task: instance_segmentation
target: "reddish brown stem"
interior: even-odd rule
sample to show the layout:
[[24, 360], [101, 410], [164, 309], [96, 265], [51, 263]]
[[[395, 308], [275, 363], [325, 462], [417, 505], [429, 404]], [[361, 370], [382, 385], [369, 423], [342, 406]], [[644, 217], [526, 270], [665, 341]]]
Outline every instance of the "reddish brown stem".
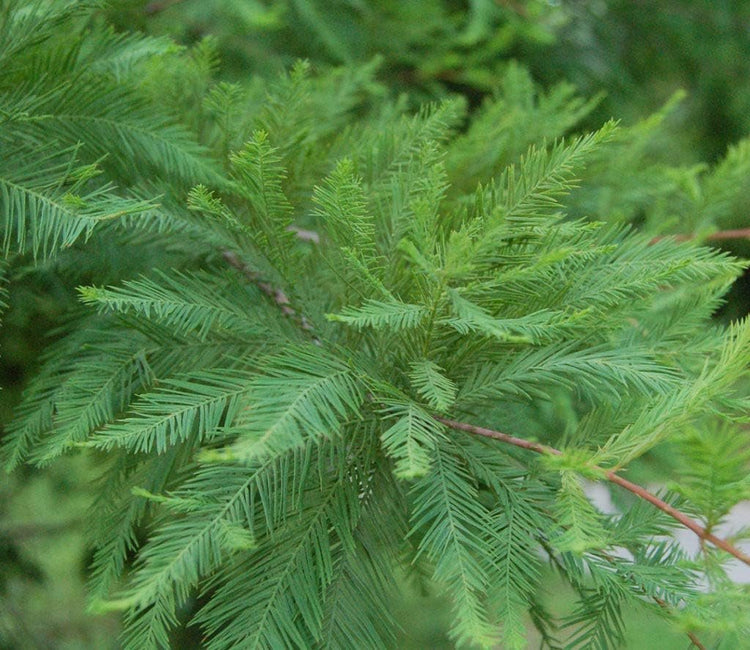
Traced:
[[[734, 229], [719, 231], [710, 234], [705, 237], [705, 240], [710, 241], [720, 241], [738, 239], [750, 239], [750, 228], [744, 228], [742, 229]], [[689, 241], [695, 238], [696, 234], [678, 234], [674, 235], [670, 235], [677, 241]], [[651, 241], [652, 244], [671, 236], [669, 235], [668, 235], [654, 237]]]
[[[688, 529], [695, 533], [700, 539], [709, 542], [750, 566], [750, 557], [741, 550], [727, 541], [717, 537], [681, 512], [644, 488], [625, 479], [615, 472], [596, 466], [592, 469], [602, 472], [608, 481], [620, 486], [650, 503], [673, 518]], [[435, 418], [450, 428], [497, 440], [544, 455], [562, 456], [561, 451], [552, 447], [513, 436], [497, 431], [440, 417]]]
[[[291, 307], [289, 299], [283, 291], [272, 286], [272, 284], [261, 279], [258, 273], [249, 268], [239, 257], [237, 254], [229, 250], [222, 250], [222, 256], [227, 263], [238, 271], [248, 280], [254, 283], [259, 289], [263, 293], [271, 299], [277, 306], [283, 315], [296, 321], [300, 328], [307, 332], [312, 332], [313, 328], [305, 316], [298, 313], [295, 309]], [[317, 337], [313, 335], [312, 340], [316, 345], [320, 345], [320, 341]]]
[[741, 229], [736, 229], [720, 231], [708, 235], [707, 240], [719, 240], [742, 239], [750, 238], [750, 228], [745, 228]]
[[[706, 648], [694, 633], [688, 630], [686, 633], [692, 644], [699, 650], [706, 650]], [[670, 607], [664, 600], [657, 597], [653, 595], [653, 599], [659, 606], [668, 611], [670, 611]]]

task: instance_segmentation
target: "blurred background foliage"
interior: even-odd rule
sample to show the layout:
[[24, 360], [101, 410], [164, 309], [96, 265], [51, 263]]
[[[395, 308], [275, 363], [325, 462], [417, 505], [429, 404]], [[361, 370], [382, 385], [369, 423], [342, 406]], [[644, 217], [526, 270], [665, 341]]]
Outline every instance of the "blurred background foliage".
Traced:
[[[152, 52], [137, 69], [139, 90], [189, 127], [221, 162], [241, 144], [258, 120], [274, 121], [274, 111], [295, 111], [294, 105], [264, 107], [265, 90], [300, 59], [307, 59], [315, 70], [327, 71], [307, 102], [342, 87], [356, 87], [355, 103], [339, 107], [342, 116], [381, 97], [400, 97], [404, 109], [451, 94], [462, 94], [476, 121], [463, 135], [478, 147], [503, 137], [502, 153], [487, 147], [484, 169], [466, 169], [460, 160], [449, 160], [455, 182], [469, 187], [477, 178], [518, 160], [531, 141], [598, 126], [612, 116], [625, 127], [604, 147], [567, 203], [571, 215], [631, 224], [657, 235], [681, 234], [709, 240], [716, 231], [748, 227], [750, 210], [750, 2], [743, 0], [240, 0], [112, 0], [95, 13], [89, 27], [95, 31], [111, 24], [117, 32], [141, 31], [153, 37]], [[84, 615], [84, 580], [88, 559], [83, 541], [86, 508], [94, 497], [91, 481], [98, 458], [78, 455], [43, 471], [31, 470], [3, 480], [0, 491], [0, 648], [116, 648], [116, 618]], [[0, 296], [3, 307], [0, 412], [6, 422], [27, 379], [37, 367], [46, 342], [56, 336], [53, 326], [76, 307], [70, 287], [86, 281], [86, 270], [71, 251], [51, 265], [29, 270], [21, 260], [0, 271], [0, 282], [12, 275], [11, 293]], [[417, 585], [404, 604], [404, 648], [451, 647], [440, 630], [440, 610], [431, 599], [428, 615]], [[115, 281], [154, 252], [142, 241], [139, 259], [107, 246], [106, 231], [89, 250], [99, 250], [101, 260], [91, 259], [91, 268], [107, 268], [105, 282]], [[669, 638], [659, 620], [640, 621], [631, 627], [630, 648], [644, 647], [644, 635], [658, 635], [662, 648], [684, 647], [683, 637]], [[750, 287], [744, 279], [736, 284], [717, 316], [725, 320], [750, 313]], [[739, 257], [750, 257], [746, 238], [717, 243]], [[326, 129], [344, 128], [334, 115], [327, 114]], [[188, 632], [174, 647], [192, 647]], [[282, 146], [300, 145], [291, 132]], [[550, 419], [560, 421], [566, 414], [549, 413]], [[555, 592], [556, 579], [550, 575], [550, 595]], [[320, 110], [330, 111], [330, 104], [320, 101]], [[161, 265], [170, 259], [160, 250]]]
[[500, 72], [511, 59], [521, 61], [544, 87], [565, 79], [586, 97], [605, 94], [598, 110], [590, 118], [594, 125], [613, 115], [630, 124], [657, 110], [681, 89], [687, 92], [671, 135], [674, 146], [688, 162], [719, 160], [729, 145], [746, 136], [750, 127], [750, 5], [744, 0], [422, 0], [407, 2], [389, 0], [112, 0], [104, 16], [120, 30], [138, 29], [154, 35], [166, 35], [187, 46], [210, 36], [215, 42], [224, 78], [245, 80], [251, 75], [273, 78], [301, 57], [319, 66], [347, 64], [384, 56], [381, 78], [394, 90], [407, 90], [416, 99], [442, 96], [446, 91], [461, 92], [475, 105], [496, 89]]

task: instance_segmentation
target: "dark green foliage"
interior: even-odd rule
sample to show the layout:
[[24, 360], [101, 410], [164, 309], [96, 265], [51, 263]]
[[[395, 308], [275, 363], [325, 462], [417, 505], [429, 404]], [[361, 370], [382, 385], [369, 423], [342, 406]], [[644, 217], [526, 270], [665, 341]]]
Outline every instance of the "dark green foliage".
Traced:
[[[678, 630], [747, 632], [747, 619], [728, 620], [748, 595], [725, 580], [723, 554], [708, 548], [689, 558], [671, 540], [673, 521], [644, 503], [623, 501], [619, 515], [604, 514], [587, 498], [581, 477], [597, 480], [666, 445], [680, 470], [668, 499], [713, 528], [746, 493], [747, 447], [736, 424], [748, 405], [741, 386], [750, 357], [749, 325], [713, 326], [709, 318], [745, 265], [722, 252], [641, 233], [617, 222], [616, 209], [583, 210], [611, 187], [606, 168], [621, 146], [638, 145], [646, 128], [619, 129], [611, 121], [592, 133], [570, 133], [593, 106], [562, 84], [542, 94], [521, 66], [509, 65], [491, 98], [473, 116], [459, 97], [410, 111], [375, 82], [377, 63], [313, 74], [305, 63], [266, 87], [212, 83], [209, 45], [181, 54], [164, 41], [79, 29], [88, 15], [80, 4], [4, 2], [0, 28], [13, 36], [0, 52], [13, 74], [1, 83], [4, 186], [0, 201], [5, 253], [16, 268], [42, 260], [35, 272], [77, 285], [79, 304], [53, 341], [4, 434], [3, 465], [43, 467], [75, 449], [101, 464], [98, 495], [86, 523], [93, 550], [90, 608], [123, 612], [124, 648], [168, 648], [185, 620], [200, 629], [204, 648], [387, 648], [399, 645], [397, 594], [410, 571], [450, 602], [450, 639], [461, 646], [524, 648], [534, 627], [550, 647], [614, 648], [625, 639], [625, 613], [630, 606], [655, 610]], [[546, 458], [448, 428], [443, 416], [534, 438], [563, 451]], [[705, 178], [705, 203], [719, 213], [738, 199], [733, 176], [745, 157], [741, 146]], [[154, 106], [158, 87], [192, 76], [196, 101], [169, 115]], [[548, 566], [575, 595], [560, 614], [545, 605]], [[338, 45], [313, 3], [288, 3], [317, 27], [325, 47]], [[88, 257], [85, 237], [95, 249], [107, 242], [136, 251], [128, 262]], [[206, 149], [177, 120], [192, 124]]]
[[255, 0], [239, 3], [222, 0], [186, 0], [180, 3], [113, 0], [106, 15], [119, 22], [121, 27], [147, 29], [154, 33], [167, 33], [189, 44], [206, 32], [217, 36], [221, 44], [224, 64], [232, 77], [248, 74], [279, 74], [301, 56], [321, 65], [339, 65], [365, 61], [376, 55], [385, 56], [389, 85], [433, 95], [446, 86], [465, 89], [471, 92], [487, 92], [495, 86], [495, 76], [502, 65], [502, 58], [522, 43], [535, 48], [550, 41], [565, 14], [542, 0], [528, 0], [520, 10], [515, 4], [483, 0], [465, 2], [454, 0], [421, 0], [406, 3], [392, 0], [365, 3], [354, 0], [280, 0], [272, 3]]
[[604, 2], [562, 1], [565, 25], [556, 32], [558, 38], [544, 50], [523, 47], [523, 56], [538, 76], [548, 82], [564, 76], [586, 92], [609, 91], [603, 106], [607, 115], [615, 112], [631, 121], [654, 109], [680, 88], [689, 92], [678, 127], [671, 132], [671, 150], [681, 149], [691, 162], [704, 159], [715, 160], [723, 155], [728, 146], [748, 134], [750, 95], [741, 80], [747, 77], [750, 51], [750, 38], [745, 27], [750, 16], [750, 7], [741, 0], [640, 0], [637, 5], [627, 0], [608, 0]]

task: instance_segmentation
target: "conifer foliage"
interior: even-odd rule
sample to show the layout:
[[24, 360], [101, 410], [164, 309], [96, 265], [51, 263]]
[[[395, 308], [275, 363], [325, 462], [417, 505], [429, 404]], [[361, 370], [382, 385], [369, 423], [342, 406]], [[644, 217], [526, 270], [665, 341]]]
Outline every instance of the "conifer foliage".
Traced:
[[[251, 90], [220, 84], [210, 87], [203, 107], [205, 150], [152, 103], [153, 87], [139, 85], [138, 71], [167, 75], [160, 63], [177, 55], [167, 43], [95, 30], [62, 40], [59, 25], [76, 26], [84, 4], [4, 1], [0, 7], [0, 90], [0, 223], [11, 268], [60, 251], [83, 260], [99, 229], [127, 250], [143, 247], [164, 257], [102, 274], [77, 289], [82, 307], [50, 349], [4, 437], [6, 469], [29, 463], [42, 466], [73, 450], [96, 454], [102, 465], [100, 496], [91, 513], [91, 607], [124, 611], [124, 648], [169, 648], [171, 633], [188, 619], [202, 630], [205, 648], [388, 648], [396, 646], [395, 593], [416, 571], [451, 601], [451, 638], [461, 646], [524, 648], [532, 626], [549, 647], [615, 648], [623, 639], [623, 610], [634, 603], [651, 609], [691, 634], [745, 635], [749, 621], [735, 615], [744, 594], [729, 586], [721, 566], [730, 556], [705, 537], [701, 556], [688, 558], [669, 535], [678, 522], [643, 499], [624, 499], [618, 515], [600, 513], [585, 496], [582, 479], [605, 480], [651, 450], [668, 442], [685, 478], [661, 502], [695, 516], [708, 533], [747, 492], [747, 448], [731, 423], [747, 404], [738, 384], [750, 359], [750, 327], [743, 321], [723, 330], [708, 319], [744, 265], [716, 250], [635, 232], [628, 227], [566, 217], [566, 200], [591, 157], [605, 154], [618, 128], [611, 123], [590, 134], [567, 134], [586, 107], [565, 88], [541, 95], [516, 66], [473, 124], [461, 99], [448, 99], [412, 114], [382, 96], [373, 65], [314, 75], [301, 63], [259, 102]], [[544, 591], [552, 569], [571, 590], [568, 612], [551, 612]], [[527, 449], [459, 428], [466, 422], [530, 442]], [[528, 111], [504, 111], [520, 93]]]

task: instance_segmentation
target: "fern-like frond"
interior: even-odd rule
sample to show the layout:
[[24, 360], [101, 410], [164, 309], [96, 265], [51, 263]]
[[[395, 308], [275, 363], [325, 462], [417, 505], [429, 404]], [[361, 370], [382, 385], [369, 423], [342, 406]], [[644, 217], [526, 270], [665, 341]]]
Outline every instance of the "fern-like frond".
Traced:
[[202, 217], [207, 218], [223, 227], [227, 228], [230, 232], [243, 237], [250, 241], [254, 241], [252, 230], [248, 224], [244, 223], [236, 216], [232, 212], [221, 199], [216, 196], [214, 192], [202, 184], [198, 184], [189, 191], [187, 202], [187, 207], [192, 212], [198, 212]]
[[138, 542], [138, 530], [149, 510], [150, 503], [132, 493], [134, 488], [160, 494], [174, 476], [175, 463], [180, 463], [183, 450], [178, 447], [172, 447], [163, 454], [151, 456], [145, 461], [122, 451], [112, 459], [112, 464], [97, 482], [98, 497], [92, 505], [87, 528], [87, 537], [94, 550], [90, 581], [90, 600], [92, 611], [105, 611], [112, 608], [109, 600], [115, 588], [119, 586], [129, 555]]
[[618, 567], [618, 573], [630, 583], [631, 590], [637, 595], [642, 595], [668, 603], [677, 608], [683, 603], [688, 602], [694, 598], [694, 589], [699, 576], [688, 559], [684, 550], [678, 543], [672, 540], [663, 540], [649, 545], [640, 546], [634, 552], [632, 561], [623, 561]]
[[725, 423], [721, 426], [706, 425], [699, 420], [700, 426], [689, 427], [676, 441], [680, 449], [677, 474], [681, 479], [675, 490], [696, 509], [709, 527], [713, 528], [724, 519], [735, 505], [750, 498], [750, 477], [747, 470], [750, 465], [750, 450], [747, 439]]
[[514, 164], [530, 146], [545, 140], [557, 140], [595, 107], [599, 99], [586, 100], [576, 95], [574, 87], [566, 83], [557, 84], [546, 95], [536, 88], [529, 72], [521, 66], [511, 62], [506, 68], [494, 97], [487, 99], [465, 133], [458, 139], [448, 158], [448, 166], [451, 178], [459, 187], [472, 191], [476, 183], [493, 176], [497, 171]]
[[556, 535], [552, 536], [551, 542], [560, 552], [570, 552], [581, 554], [589, 550], [601, 548], [607, 545], [609, 540], [600, 514], [588, 500], [583, 490], [579, 477], [564, 469], [561, 473], [561, 486], [557, 496], [556, 511], [556, 519], [559, 523], [559, 529]]
[[394, 300], [387, 302], [369, 299], [361, 307], [346, 307], [338, 313], [328, 314], [327, 318], [332, 321], [344, 323], [358, 329], [368, 328], [379, 329], [384, 329], [388, 328], [394, 330], [409, 329], [417, 327], [427, 315], [427, 308], [421, 305], [406, 303]]
[[608, 253], [579, 273], [580, 283], [562, 282], [555, 287], [559, 296], [572, 307], [588, 307], [593, 310], [612, 309], [615, 305], [654, 294], [657, 289], [664, 290], [686, 284], [706, 283], [710, 287], [721, 288], [741, 273], [742, 264], [710, 249], [687, 246], [676, 246], [661, 242], [652, 243], [645, 237], [631, 236], [625, 237], [614, 231], [602, 235], [603, 244], [617, 243]]
[[506, 364], [496, 366], [481, 364], [472, 368], [461, 385], [457, 399], [458, 403], [467, 405], [486, 398], [519, 397], [523, 399], [548, 396], [550, 387], [561, 386], [591, 399], [606, 397], [617, 401], [621, 398], [623, 389], [636, 391], [644, 395], [663, 394], [675, 388], [681, 378], [681, 373], [675, 369], [658, 362], [647, 348], [635, 347], [624, 350], [612, 350], [600, 345], [582, 349], [570, 344], [558, 344], [540, 349], [524, 350], [510, 357]]
[[491, 605], [502, 625], [504, 647], [521, 650], [527, 646], [527, 633], [525, 621], [525, 613], [529, 607], [529, 602], [539, 583], [541, 574], [536, 541], [533, 534], [539, 522], [533, 517], [534, 509], [522, 499], [514, 498], [512, 491], [504, 492], [505, 499], [499, 509], [491, 514], [497, 532], [496, 549], [492, 561], [495, 571], [490, 591]]
[[746, 320], [731, 326], [723, 342], [719, 357], [715, 361], [712, 367], [704, 367], [700, 375], [667, 393], [652, 400], [648, 406], [641, 411], [631, 424], [613, 436], [600, 448], [598, 462], [602, 459], [619, 464], [624, 464], [644, 453], [666, 438], [674, 427], [686, 424], [709, 411], [715, 411], [722, 403], [726, 404], [729, 413], [743, 407], [742, 401], [733, 403], [732, 394], [750, 362], [750, 321]]
[[[675, 542], [662, 541], [649, 547], [635, 550], [633, 559], [628, 559], [605, 553], [594, 553], [577, 556], [573, 554], [563, 554], [560, 559], [559, 567], [578, 594], [579, 600], [573, 611], [562, 620], [565, 626], [572, 629], [566, 648], [609, 648], [621, 646], [625, 636], [624, 606], [652, 607], [654, 613], [664, 616], [670, 614], [658, 602], [685, 607], [695, 600], [693, 593], [695, 576], [684, 560], [684, 554]], [[659, 585], [670, 585], [666, 592], [659, 589]]]
[[559, 222], [561, 215], [561, 199], [568, 194], [575, 185], [575, 178], [590, 155], [601, 143], [611, 136], [614, 125], [609, 123], [596, 132], [569, 141], [559, 141], [549, 149], [532, 147], [517, 166], [507, 167], [496, 183], [478, 191], [474, 200], [473, 236], [477, 241], [474, 254], [481, 259], [497, 257], [498, 244], [508, 239], [539, 236], [541, 228], [549, 228]]
[[698, 205], [699, 225], [703, 225], [717, 227], [735, 222], [741, 223], [741, 215], [747, 203], [747, 193], [741, 180], [750, 172], [750, 138], [746, 138], [730, 146], [725, 156], [716, 166], [704, 181], [703, 190]]
[[624, 639], [625, 631], [625, 625], [622, 613], [622, 607], [624, 600], [622, 593], [608, 589], [592, 589], [584, 591], [579, 605], [571, 615], [564, 619], [564, 625], [575, 631], [565, 646], [569, 650], [593, 648], [597, 650], [605, 650], [616, 647], [621, 647]]
[[[644, 501], [638, 500], [629, 505], [620, 515], [608, 516], [606, 526], [612, 540], [613, 545], [631, 549], [635, 549], [642, 545], [644, 540], [649, 540], [657, 538], [665, 538], [672, 534], [678, 523], [673, 519]], [[681, 500], [672, 493], [659, 493], [658, 496], [673, 507], [682, 509]]]
[[340, 359], [325, 353], [316, 346], [291, 348], [264, 361], [262, 371], [250, 382], [247, 408], [233, 425], [239, 439], [225, 451], [227, 457], [248, 460], [268, 456], [276, 456], [304, 443], [308, 439], [324, 439], [336, 437], [347, 420], [356, 416], [365, 396], [363, 383], [355, 371]]
[[[49, 434], [55, 427], [57, 413], [60, 408], [65, 409], [66, 385], [82, 367], [76, 363], [82, 357], [88, 360], [90, 352], [86, 347], [102, 343], [101, 339], [96, 341], [82, 323], [80, 328], [58, 342], [46, 351], [43, 368], [26, 387], [24, 402], [17, 407], [13, 421], [7, 426], [4, 441], [4, 460], [7, 470], [11, 470], [19, 463], [34, 459], [38, 461], [47, 454], [47, 450], [68, 448], [70, 439], [65, 435], [58, 438]], [[119, 392], [135, 381], [143, 359], [137, 354], [139, 337], [129, 333], [121, 333], [118, 349], [111, 350], [110, 372], [97, 376], [94, 382], [83, 381], [96, 390], [96, 381], [102, 382], [100, 396], [104, 399], [101, 404], [98, 399], [92, 402], [93, 412], [86, 414], [78, 412], [68, 423], [79, 429], [79, 422], [98, 421], [97, 413], [105, 413], [116, 404], [120, 405], [127, 401], [127, 392]], [[122, 368], [120, 362], [127, 359], [135, 362], [131, 367], [126, 360], [125, 365], [130, 367], [127, 376], [118, 374]], [[100, 353], [95, 352], [91, 357], [101, 363], [103, 359]], [[106, 386], [113, 376], [118, 377], [108, 386], [114, 391], [110, 394]], [[129, 347], [134, 355], [122, 354]], [[84, 396], [74, 390], [72, 394], [79, 398]], [[112, 340], [110, 331], [108, 342]]]
[[361, 180], [355, 176], [353, 162], [347, 158], [338, 162], [335, 168], [322, 184], [316, 187], [314, 198], [319, 216], [325, 224], [330, 237], [340, 246], [349, 247], [358, 252], [366, 260], [372, 260], [375, 254], [374, 243], [374, 226], [372, 216], [368, 214], [366, 202]]
[[484, 489], [483, 497], [490, 495], [497, 507], [488, 513], [492, 525], [485, 533], [488, 545], [492, 548], [491, 558], [486, 567], [490, 587], [488, 591], [491, 612], [496, 612], [502, 628], [504, 646], [510, 648], [525, 648], [527, 635], [525, 613], [530, 607], [541, 579], [541, 567], [538, 538], [546, 534], [553, 524], [549, 512], [548, 496], [541, 483], [513, 465], [508, 459], [496, 453], [492, 445], [480, 440], [469, 439], [460, 443], [460, 453]]
[[204, 341], [209, 335], [240, 340], [256, 337], [268, 332], [255, 308], [260, 297], [252, 285], [242, 284], [227, 272], [220, 275], [212, 274], [185, 274], [173, 271], [169, 274], [157, 271], [155, 279], [145, 278], [124, 282], [122, 286], [109, 288], [84, 287], [78, 288], [83, 303], [98, 307], [102, 312], [130, 313], [171, 328], [177, 333], [184, 335], [193, 335]]
[[85, 44], [80, 56], [80, 65], [97, 74], [110, 75], [118, 82], [134, 81], [133, 76], [143, 69], [143, 64], [153, 60], [158, 57], [175, 51], [179, 48], [168, 38], [148, 36], [141, 33], [136, 34], [118, 33], [111, 29], [104, 29], [88, 34]]
[[86, 181], [97, 172], [91, 167], [77, 165], [75, 161], [76, 149], [61, 150], [56, 147], [42, 146], [31, 154], [21, 149], [11, 147], [3, 153], [3, 158], [0, 162], [0, 226], [2, 251], [6, 256], [12, 253], [30, 253], [35, 258], [47, 258], [61, 248], [69, 247], [78, 240], [87, 238], [99, 224], [143, 212], [154, 207], [151, 203], [117, 196], [110, 185], [106, 184], [91, 188]]
[[232, 168], [238, 191], [247, 199], [252, 209], [247, 217], [248, 225], [252, 227], [259, 249], [276, 264], [279, 271], [287, 274], [291, 263], [290, 258], [294, 245], [294, 237], [288, 228], [292, 224], [291, 214], [292, 208], [283, 190], [283, 182], [286, 175], [279, 152], [270, 144], [267, 133], [263, 131], [256, 131], [240, 152], [231, 155]]
[[455, 329], [461, 334], [476, 332], [484, 336], [492, 337], [502, 342], [519, 343], [532, 343], [538, 340], [548, 338], [555, 332], [557, 323], [560, 319], [558, 314], [546, 312], [539, 312], [515, 319], [497, 319], [480, 306], [463, 297], [458, 291], [451, 289], [448, 293], [450, 304], [455, 315], [441, 320], [440, 324], [445, 324]]
[[[136, 491], [135, 496], [164, 504], [164, 519], [158, 521], [125, 593], [115, 601], [121, 608], [125, 602], [134, 613], [140, 627], [143, 623], [142, 616], [150, 618], [148, 633], [151, 639], [166, 639], [178, 608], [185, 603], [201, 579], [211, 575], [221, 563], [241, 553], [251, 551], [255, 546], [252, 529], [255, 524], [254, 503], [256, 498], [255, 485], [261, 475], [269, 470], [270, 462], [252, 467], [224, 464], [203, 466], [194, 475], [166, 498], [143, 491]], [[143, 638], [135, 633], [130, 639], [131, 644]], [[178, 517], [173, 516], [175, 512], [183, 514]]]
[[394, 561], [393, 552], [405, 535], [406, 526], [401, 508], [403, 495], [388, 473], [377, 472], [368, 477], [367, 492], [361, 493], [362, 512], [352, 533], [353, 543], [339, 546], [335, 553], [332, 580], [325, 594], [323, 623], [315, 648], [333, 650], [355, 643], [358, 648], [383, 650], [393, 647], [396, 642], [396, 623], [393, 619], [394, 609], [391, 604], [394, 594], [393, 573]]
[[418, 115], [411, 117], [403, 116], [399, 119], [393, 120], [393, 116], [388, 116], [389, 123], [381, 124], [377, 122], [361, 132], [356, 140], [357, 167], [365, 182], [377, 189], [386, 189], [390, 186], [391, 178], [399, 173], [401, 169], [411, 161], [418, 158], [420, 152], [426, 143], [444, 142], [455, 127], [462, 116], [464, 104], [461, 99], [455, 98], [439, 105], [425, 106]]
[[384, 410], [389, 422], [392, 417], [398, 419], [381, 434], [381, 441], [386, 454], [395, 461], [394, 473], [398, 478], [407, 480], [423, 476], [429, 472], [437, 445], [444, 434], [442, 425], [417, 405], [412, 403], [394, 403], [389, 404]]
[[[256, 523], [253, 511], [256, 484], [263, 473], [269, 471], [271, 460], [251, 467], [224, 463], [203, 466], [164, 501], [167, 515], [171, 509], [180, 509], [183, 502], [187, 509], [186, 517], [176, 519], [167, 516], [157, 527], [143, 553], [141, 563], [134, 575], [128, 591], [139, 607], [146, 607], [162, 593], [168, 593], [174, 590], [176, 602], [184, 601], [200, 578], [210, 575], [223, 559], [238, 551], [251, 550], [254, 546], [252, 530]], [[143, 494], [159, 503], [160, 498]], [[240, 537], [236, 531], [244, 531]]]
[[[448, 187], [443, 161], [443, 149], [439, 144], [439, 140], [428, 140], [421, 143], [410, 159], [401, 165], [397, 175], [375, 195], [379, 198], [374, 207], [380, 227], [377, 241], [379, 248], [387, 254], [395, 249], [425, 260], [419, 266], [428, 267], [434, 265], [442, 233], [437, 225]], [[400, 265], [390, 265], [387, 269], [392, 286], [409, 285], [403, 277], [396, 281], [402, 273]], [[405, 245], [413, 246], [414, 253], [405, 249]]]
[[432, 361], [424, 360], [411, 363], [410, 382], [416, 390], [428, 403], [432, 407], [443, 414], [448, 410], [455, 400], [457, 388], [454, 382], [444, 374], [444, 370]]
[[44, 144], [54, 137], [63, 147], [80, 144], [81, 155], [91, 161], [106, 159], [102, 164], [118, 176], [131, 182], [166, 173], [186, 184], [207, 180], [220, 186], [226, 183], [184, 128], [174, 124], [133, 90], [116, 84], [109, 78], [84, 75], [80, 78], [59, 81], [51, 88], [40, 87], [34, 90], [41, 98], [23, 119], [13, 121], [17, 136], [26, 138], [30, 143]]
[[[45, 464], [69, 450], [77, 444], [85, 441], [91, 432], [112, 421], [126, 409], [130, 400], [135, 393], [152, 385], [155, 380], [143, 340], [125, 338], [120, 347], [108, 346], [105, 350], [90, 343], [77, 360], [77, 364], [85, 364], [85, 373], [72, 368], [65, 381], [60, 395], [55, 398], [54, 425], [59, 435], [36, 446], [30, 459], [39, 464]], [[58, 375], [57, 380], [62, 382], [63, 378]]]
[[104, 427], [90, 438], [89, 445], [101, 449], [121, 447], [134, 451], [152, 451], [162, 453], [169, 447], [192, 436], [202, 439], [209, 438], [223, 428], [230, 426], [240, 409], [247, 407], [247, 396], [253, 374], [225, 369], [215, 370], [205, 370], [162, 381], [156, 390], [142, 394], [133, 402], [127, 415]]
[[[76, 445], [87, 440], [90, 433], [112, 423], [125, 414], [135, 395], [151, 388], [160, 381], [192, 372], [199, 368], [237, 367], [239, 358], [250, 359], [262, 349], [265, 343], [232, 339], [206, 342], [190, 336], [179, 337], [173, 328], [142, 322], [138, 328], [125, 327], [122, 322], [105, 319], [94, 319], [49, 349], [49, 361], [27, 388], [25, 401], [18, 409], [6, 432], [5, 459], [10, 468], [23, 459], [44, 465]], [[54, 429], [56, 436], [48, 435]]]
[[458, 643], [470, 642], [488, 648], [499, 642], [499, 629], [488, 617], [486, 605], [487, 592], [490, 588], [489, 578], [481, 559], [487, 543], [483, 533], [492, 529], [489, 514], [482, 505], [474, 479], [459, 459], [455, 458], [443, 444], [436, 451], [432, 471], [415, 483], [413, 490], [414, 503], [411, 518], [412, 535], [419, 535], [419, 553], [425, 555], [434, 565], [434, 577], [445, 589], [452, 602], [455, 616], [451, 632]]
[[97, 6], [98, 2], [92, 1], [62, 0], [52, 3], [41, 0], [6, 0], [0, 8], [0, 65], [6, 67], [8, 60], [31, 49], [56, 35], [62, 25], [70, 24], [72, 18], [86, 14], [93, 8]]
[[[210, 650], [227, 650], [231, 648], [310, 647], [320, 632], [323, 616], [323, 594], [334, 578], [334, 553], [340, 543], [351, 543], [351, 531], [359, 516], [361, 487], [356, 480], [352, 481], [351, 464], [342, 458], [333, 463], [336, 469], [323, 476], [313, 476], [305, 491], [314, 490], [314, 498], [303, 500], [304, 506], [295, 517], [291, 517], [254, 551], [224, 569], [213, 581], [214, 594], [211, 600], [198, 614], [196, 621], [204, 624], [208, 634], [206, 648]], [[363, 466], [364, 476], [369, 474]], [[347, 513], [342, 521], [341, 513]]]
[[499, 217], [504, 221], [512, 222], [517, 220], [525, 224], [541, 222], [534, 219], [536, 214], [548, 214], [560, 206], [559, 199], [570, 191], [574, 185], [574, 174], [580, 167], [591, 152], [603, 141], [610, 137], [615, 127], [613, 123], [609, 123], [598, 131], [575, 139], [570, 142], [561, 141], [557, 143], [548, 151], [532, 147], [526, 156], [521, 159], [517, 169], [511, 165], [500, 177], [498, 185], [501, 189], [501, 199], [496, 208]]

